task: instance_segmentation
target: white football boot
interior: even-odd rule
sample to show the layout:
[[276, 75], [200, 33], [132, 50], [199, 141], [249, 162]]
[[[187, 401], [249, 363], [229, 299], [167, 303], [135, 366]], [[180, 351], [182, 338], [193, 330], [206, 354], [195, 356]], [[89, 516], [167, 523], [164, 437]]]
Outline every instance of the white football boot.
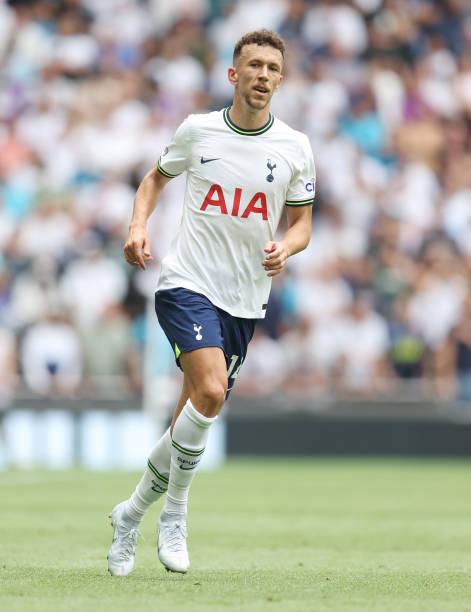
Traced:
[[130, 574], [134, 568], [135, 552], [138, 537], [140, 534], [138, 530], [138, 522], [123, 516], [123, 507], [126, 502], [122, 502], [114, 508], [109, 516], [111, 519], [111, 524], [114, 529], [112, 544], [107, 556], [108, 562], [108, 568], [111, 575], [116, 576], [126, 576]]
[[188, 571], [190, 565], [186, 541], [187, 536], [186, 521], [186, 516], [183, 514], [170, 514], [162, 512], [159, 519], [159, 530], [157, 546], [159, 559], [167, 570], [175, 572], [184, 573]]

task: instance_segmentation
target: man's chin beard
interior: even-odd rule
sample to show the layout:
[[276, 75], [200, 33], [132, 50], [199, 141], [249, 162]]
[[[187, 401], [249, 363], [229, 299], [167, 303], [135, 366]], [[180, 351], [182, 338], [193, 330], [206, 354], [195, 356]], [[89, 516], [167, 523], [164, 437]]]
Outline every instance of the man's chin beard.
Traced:
[[270, 100], [266, 100], [262, 106], [254, 106], [252, 102], [251, 103], [250, 95], [246, 95], [244, 99], [247, 107], [249, 108], [247, 109], [254, 111], [258, 111], [262, 110], [268, 105]]

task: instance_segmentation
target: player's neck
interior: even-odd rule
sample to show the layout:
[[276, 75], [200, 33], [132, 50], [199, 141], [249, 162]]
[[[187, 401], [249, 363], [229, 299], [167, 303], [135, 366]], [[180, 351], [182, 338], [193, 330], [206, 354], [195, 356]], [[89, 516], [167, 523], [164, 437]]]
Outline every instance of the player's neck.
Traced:
[[253, 110], [246, 107], [236, 98], [235, 98], [232, 105], [229, 110], [229, 116], [231, 121], [237, 126], [245, 130], [255, 130], [264, 126], [269, 121], [270, 115], [270, 110], [268, 106], [260, 110]]

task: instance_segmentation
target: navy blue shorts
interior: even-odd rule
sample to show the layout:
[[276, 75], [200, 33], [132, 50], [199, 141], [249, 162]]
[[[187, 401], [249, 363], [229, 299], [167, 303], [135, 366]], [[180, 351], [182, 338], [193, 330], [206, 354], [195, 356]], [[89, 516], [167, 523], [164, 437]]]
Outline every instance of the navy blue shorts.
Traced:
[[228, 373], [228, 384], [227, 399], [246, 355], [248, 345], [252, 337], [257, 319], [248, 319], [235, 317], [213, 305], [211, 301], [203, 295], [184, 288], [157, 291], [155, 295], [155, 308], [158, 320], [175, 354], [177, 365], [181, 367], [179, 361], [180, 354], [204, 347], [220, 347], [225, 355]]

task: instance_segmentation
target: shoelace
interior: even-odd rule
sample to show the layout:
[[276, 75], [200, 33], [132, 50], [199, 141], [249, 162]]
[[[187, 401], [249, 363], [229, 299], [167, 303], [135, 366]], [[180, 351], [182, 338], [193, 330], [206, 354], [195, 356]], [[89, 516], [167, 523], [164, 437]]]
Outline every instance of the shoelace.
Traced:
[[119, 540], [120, 544], [119, 556], [121, 560], [127, 561], [134, 553], [135, 546], [136, 546], [138, 537], [144, 539], [140, 531], [136, 528], [132, 528], [122, 535], [120, 534]]
[[184, 543], [187, 536], [187, 531], [184, 523], [177, 522], [165, 527], [166, 534], [165, 537], [166, 543], [169, 549], [173, 552], [179, 552], [184, 550]]

